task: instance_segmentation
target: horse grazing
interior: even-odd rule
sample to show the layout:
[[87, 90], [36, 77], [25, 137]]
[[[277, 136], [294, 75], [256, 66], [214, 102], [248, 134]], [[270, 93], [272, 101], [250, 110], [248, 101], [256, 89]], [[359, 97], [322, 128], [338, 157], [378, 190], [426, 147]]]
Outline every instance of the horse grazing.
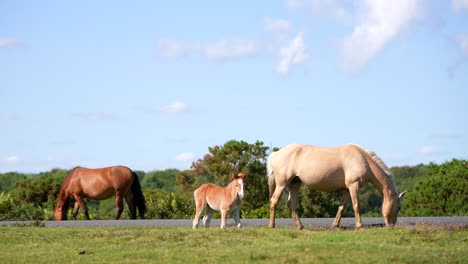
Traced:
[[242, 225], [240, 222], [240, 204], [244, 197], [244, 182], [247, 175], [243, 173], [237, 174], [233, 172], [233, 179], [227, 187], [223, 188], [210, 183], [204, 184], [194, 191], [194, 197], [196, 206], [195, 210], [196, 210], [195, 216], [193, 222], [193, 230], [198, 227], [200, 216], [204, 208], [207, 207], [207, 212], [203, 219], [204, 227], [209, 227], [212, 216], [215, 211], [221, 211], [221, 224], [220, 226], [223, 230], [226, 226], [226, 218], [228, 213], [233, 212], [235, 222], [239, 229]]
[[301, 182], [315, 190], [328, 192], [340, 189], [348, 189], [343, 191], [339, 208], [331, 228], [338, 227], [345, 207], [351, 198], [355, 217], [355, 228], [358, 229], [362, 226], [359, 209], [359, 189], [368, 182], [372, 183], [379, 191], [383, 197], [382, 212], [386, 226], [391, 226], [396, 223], [398, 213], [401, 208], [401, 200], [405, 192], [399, 194], [391, 172], [379, 157], [373, 152], [363, 149], [357, 145], [349, 144], [332, 148], [325, 148], [301, 144], [290, 144], [273, 153], [268, 157], [267, 166], [268, 180], [270, 192], [270, 214], [269, 227], [275, 227], [275, 210], [278, 202], [285, 188], [289, 189], [288, 207], [290, 208], [292, 217], [295, 223], [296, 229], [301, 230], [303, 226], [296, 212], [298, 195]]
[[144, 214], [146, 210], [145, 199], [143, 195], [138, 177], [135, 172], [128, 168], [123, 166], [115, 166], [106, 168], [92, 169], [81, 167], [77, 167], [72, 170], [64, 180], [59, 194], [57, 203], [54, 214], [55, 220], [67, 220], [67, 214], [69, 206], [69, 198], [73, 198], [75, 201], [73, 212], [73, 218], [75, 221], [80, 206], [87, 220], [90, 219], [84, 198], [88, 198], [96, 200], [103, 200], [115, 195], [116, 207], [117, 207], [116, 220], [119, 219], [123, 210], [123, 200], [125, 199], [130, 211], [131, 219], [136, 219], [136, 209], [138, 209], [141, 219], [144, 219]]

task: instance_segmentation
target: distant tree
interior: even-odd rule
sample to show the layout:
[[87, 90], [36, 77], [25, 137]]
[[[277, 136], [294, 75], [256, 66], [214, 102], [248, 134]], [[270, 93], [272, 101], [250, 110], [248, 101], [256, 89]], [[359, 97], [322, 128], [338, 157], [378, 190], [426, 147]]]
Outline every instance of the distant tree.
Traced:
[[28, 175], [15, 172], [8, 172], [10, 173], [6, 173], [0, 174], [0, 193], [4, 192], [8, 192], [13, 189], [15, 188], [17, 182], [18, 182], [28, 177]]
[[1, 207], [5, 210], [0, 211], [0, 219], [19, 220], [47, 220], [51, 219], [55, 203], [63, 181], [68, 172], [60, 169], [54, 169], [50, 172], [41, 173], [30, 177], [28, 177], [16, 183], [16, 188], [9, 193], [9, 200], [12, 201], [11, 204], [5, 204]]
[[176, 169], [167, 169], [165, 170], [148, 172], [145, 176], [141, 183], [143, 188], [154, 189], [160, 189], [171, 192], [174, 192], [176, 188], [176, 176], [181, 172]]
[[246, 198], [243, 204], [242, 209], [249, 210], [261, 207], [268, 201], [268, 191], [266, 173], [266, 160], [269, 153], [269, 148], [265, 146], [263, 142], [257, 141], [253, 143], [249, 143], [242, 141], [231, 140], [220, 146], [208, 147], [209, 153], [205, 155], [202, 159], [192, 163], [192, 172], [184, 172], [178, 175], [178, 184], [185, 184], [181, 188], [191, 192], [202, 184], [207, 182], [211, 182], [221, 186], [226, 186], [232, 179], [232, 172], [238, 173], [243, 172], [248, 174], [246, 181]]
[[404, 215], [413, 216], [445, 216], [468, 215], [468, 161], [455, 159], [439, 166], [431, 163], [428, 167], [428, 173], [426, 178], [417, 184], [414, 190], [410, 191], [405, 198], [403, 204]]

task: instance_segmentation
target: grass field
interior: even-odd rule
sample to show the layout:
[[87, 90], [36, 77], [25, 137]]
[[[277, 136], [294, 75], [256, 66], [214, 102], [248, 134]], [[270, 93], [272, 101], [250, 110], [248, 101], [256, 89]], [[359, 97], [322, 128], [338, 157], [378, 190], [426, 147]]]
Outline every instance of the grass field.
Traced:
[[0, 227], [0, 263], [7, 263], [263, 263], [418, 263], [468, 263], [468, 228], [464, 226], [439, 226], [418, 225], [414, 226], [389, 228], [370, 228], [357, 231], [351, 230], [333, 230], [308, 229], [298, 232], [292, 227], [281, 227], [274, 229], [251, 227], [239, 229], [233, 227], [223, 230], [215, 227], [204, 229], [148, 227], [106, 228], [84, 228], [6, 227]]

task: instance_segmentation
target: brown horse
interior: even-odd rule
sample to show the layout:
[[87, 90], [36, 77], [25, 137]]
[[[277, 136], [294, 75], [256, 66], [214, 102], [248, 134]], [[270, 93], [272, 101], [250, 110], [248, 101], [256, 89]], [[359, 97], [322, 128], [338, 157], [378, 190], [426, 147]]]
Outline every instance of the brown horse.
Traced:
[[285, 187], [289, 189], [289, 197], [288, 206], [297, 229], [301, 230], [303, 226], [296, 212], [298, 195], [301, 182], [315, 190], [328, 192], [340, 189], [348, 189], [343, 192], [340, 205], [332, 227], [338, 227], [345, 207], [351, 198], [356, 221], [354, 228], [358, 229], [362, 226], [359, 209], [359, 189], [368, 182], [372, 183], [383, 196], [382, 212], [386, 226], [390, 226], [396, 224], [398, 212], [401, 208], [401, 200], [405, 192], [399, 194], [391, 173], [388, 168], [375, 153], [364, 149], [356, 145], [350, 144], [332, 148], [325, 148], [300, 144], [290, 144], [269, 156], [267, 164], [269, 186], [270, 190], [270, 216], [269, 227], [275, 227], [275, 209]]
[[116, 207], [117, 207], [116, 220], [119, 219], [123, 210], [123, 200], [125, 199], [130, 211], [131, 219], [136, 219], [136, 209], [137, 207], [142, 220], [146, 209], [145, 201], [138, 178], [135, 172], [128, 168], [123, 166], [115, 166], [111, 167], [96, 169], [77, 167], [72, 170], [65, 179], [63, 183], [59, 194], [58, 199], [54, 214], [55, 220], [66, 220], [69, 206], [69, 198], [73, 198], [75, 201], [73, 212], [73, 218], [75, 221], [80, 206], [87, 220], [90, 219], [84, 199], [88, 198], [96, 200], [102, 200], [107, 199], [115, 195]]
[[233, 172], [233, 179], [227, 187], [223, 188], [210, 183], [201, 185], [199, 188], [194, 191], [194, 196], [196, 207], [196, 213], [193, 222], [193, 230], [198, 227], [200, 216], [204, 208], [207, 207], [207, 212], [203, 219], [204, 227], [209, 227], [212, 216], [215, 211], [221, 211], [221, 224], [220, 226], [223, 230], [226, 226], [226, 218], [228, 213], [233, 212], [235, 222], [237, 227], [241, 227], [240, 218], [240, 204], [244, 197], [244, 182], [247, 175], [243, 173], [237, 174]]

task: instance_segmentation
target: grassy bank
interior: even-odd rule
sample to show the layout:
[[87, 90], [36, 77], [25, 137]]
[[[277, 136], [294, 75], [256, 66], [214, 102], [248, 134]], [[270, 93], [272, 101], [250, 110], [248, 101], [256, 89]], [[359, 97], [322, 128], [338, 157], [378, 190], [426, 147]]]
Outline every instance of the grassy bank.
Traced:
[[437, 226], [417, 225], [417, 226], [386, 228], [371, 228], [358, 231], [350, 230], [342, 230], [338, 231], [309, 229], [298, 232], [291, 227], [282, 227], [275, 229], [248, 227], [242, 229], [230, 228], [223, 230], [216, 228], [192, 230], [188, 228], [166, 228], [144, 227], [116, 228], [55, 228], [33, 227], [0, 227], [0, 254], [2, 263], [203, 263], [245, 263], [249, 262], [262, 263], [403, 263], [468, 263], [468, 228], [459, 226]]

